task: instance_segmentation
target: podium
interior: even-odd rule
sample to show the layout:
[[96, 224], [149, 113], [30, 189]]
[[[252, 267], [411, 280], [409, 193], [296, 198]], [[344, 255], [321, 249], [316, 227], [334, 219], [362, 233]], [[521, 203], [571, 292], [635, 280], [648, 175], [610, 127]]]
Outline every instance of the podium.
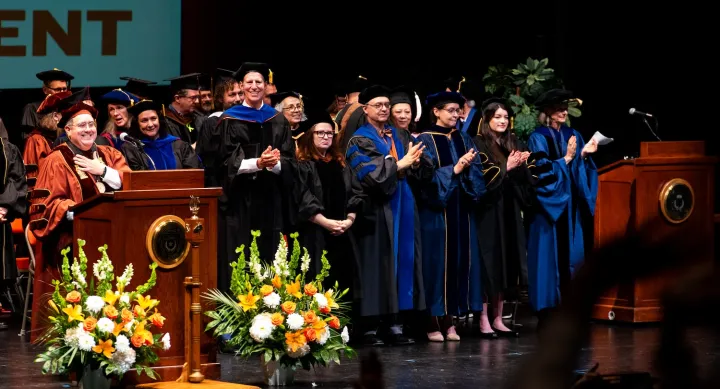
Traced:
[[[191, 275], [191, 263], [188, 244], [184, 240], [185, 228], [178, 230], [173, 220], [182, 220], [192, 215], [189, 207], [191, 195], [199, 197], [201, 206], [197, 215], [205, 220], [204, 243], [200, 246], [201, 270], [201, 292], [217, 286], [217, 199], [222, 193], [221, 188], [204, 188], [204, 170], [143, 171], [124, 173], [123, 190], [95, 196], [74, 207], [73, 229], [75, 252], [77, 252], [77, 239], [83, 239], [87, 242], [84, 248], [88, 256], [88, 268], [91, 273], [92, 264], [100, 257], [95, 248], [108, 244], [108, 254], [113, 263], [116, 276], [121, 274], [127, 264], [133, 263], [134, 275], [129, 287], [134, 290], [136, 286], [146, 281], [150, 275], [149, 267], [154, 261], [158, 262], [156, 286], [148, 292], [154, 299], [160, 299], [159, 311], [167, 318], [161, 331], [170, 333], [171, 349], [157, 353], [160, 358], [153, 368], [161, 377], [160, 381], [174, 381], [181, 375], [185, 358], [185, 323], [191, 313], [185, 310], [185, 277]], [[220, 378], [220, 366], [216, 359], [217, 352], [214, 339], [203, 331], [201, 338], [201, 355], [202, 371], [206, 378]], [[128, 384], [155, 382], [144, 375], [140, 378], [133, 372], [127, 372], [123, 381]]]
[[[682, 142], [641, 142], [639, 159], [618, 161], [599, 170], [599, 185], [594, 223], [594, 248], [599, 247], [619, 237], [635, 232], [643, 225], [653, 226], [661, 237], [673, 234], [680, 248], [693, 248], [702, 254], [692, 263], [712, 265], [714, 254], [713, 216], [714, 190], [714, 167], [717, 158], [705, 156], [705, 144], [701, 141], [686, 141]], [[593, 308], [593, 319], [635, 323], [659, 322], [662, 317], [660, 295], [678, 276], [677, 272], [667, 272], [614, 287], [604, 293]]]

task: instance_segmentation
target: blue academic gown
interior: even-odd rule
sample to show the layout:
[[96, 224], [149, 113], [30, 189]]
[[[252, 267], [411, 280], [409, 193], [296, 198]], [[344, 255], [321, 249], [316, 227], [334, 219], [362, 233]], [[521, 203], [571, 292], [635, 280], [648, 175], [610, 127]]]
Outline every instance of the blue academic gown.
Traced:
[[[536, 311], [556, 306], [561, 300], [560, 288], [563, 275], [571, 278], [582, 263], [584, 256], [583, 227], [583, 218], [591, 218], [594, 214], [598, 183], [596, 166], [590, 157], [583, 159], [580, 155], [585, 143], [581, 135], [573, 128], [563, 127], [559, 131], [546, 127], [539, 127], [530, 136], [528, 146], [531, 152], [541, 155], [535, 162], [530, 161], [532, 173], [537, 177], [536, 189], [538, 205], [535, 211], [529, 214], [528, 255], [528, 277], [530, 302]], [[573, 134], [576, 138], [576, 157], [567, 165], [563, 158], [567, 151], [567, 142]]]
[[461, 174], [456, 175], [453, 169], [458, 160], [472, 148], [477, 150], [471, 137], [462, 131], [434, 126], [417, 136], [417, 142], [422, 141], [435, 169], [432, 180], [421, 185], [418, 202], [421, 224], [423, 259], [423, 268], [426, 302], [432, 316], [460, 315], [470, 311], [482, 311], [483, 291], [481, 284], [481, 258], [473, 209], [486, 191], [479, 155]]

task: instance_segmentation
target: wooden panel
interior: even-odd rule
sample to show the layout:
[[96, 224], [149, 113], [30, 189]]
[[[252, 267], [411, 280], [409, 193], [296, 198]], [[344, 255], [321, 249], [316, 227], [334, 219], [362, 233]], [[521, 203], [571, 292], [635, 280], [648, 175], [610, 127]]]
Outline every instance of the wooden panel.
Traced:
[[598, 174], [601, 179], [607, 176], [611, 171], [623, 168], [629, 166], [632, 170], [632, 165], [634, 165], [634, 160], [620, 160], [610, 164], [602, 167], [598, 169]]
[[141, 190], [160, 189], [199, 188], [204, 187], [204, 170], [200, 169], [178, 169], [174, 170], [150, 171], [138, 171], [128, 172], [123, 174], [123, 190]]
[[649, 165], [674, 166], [676, 167], [682, 165], [712, 165], [716, 164], [718, 160], [714, 157], [692, 157], [677, 156], [673, 157], [653, 157], [639, 158], [635, 159], [636, 166]]
[[603, 200], [597, 202], [594, 223], [595, 247], [599, 247], [606, 244], [615, 239], [629, 233], [632, 226], [631, 222], [632, 212], [632, 184], [624, 182], [600, 181], [598, 191], [598, 198]]
[[705, 156], [705, 145], [704, 141], [674, 141], [672, 142], [641, 142], [640, 149], [640, 157], [654, 157], [693, 156]]
[[[157, 383], [157, 381], [174, 381], [182, 374], [183, 364], [173, 365], [154, 367], [153, 370], [160, 375], [160, 379], [156, 381], [148, 377], [144, 373], [140, 378], [134, 371], [130, 371], [123, 376], [122, 385], [132, 385], [145, 384], [141, 387], [154, 387], [152, 386], [145, 386]], [[210, 380], [214, 379], [216, 380], [221, 378], [221, 367], [219, 363], [203, 363], [201, 366], [201, 371], [205, 377], [205, 378]], [[180, 384], [174, 383], [172, 385], [178, 385]]]
[[189, 204], [189, 196], [194, 195], [200, 197], [219, 197], [222, 193], [222, 188], [193, 188], [191, 189], [180, 189], [154, 190], [119, 191], [113, 194], [115, 200], [134, 200], [157, 199], [171, 199], [184, 198]]

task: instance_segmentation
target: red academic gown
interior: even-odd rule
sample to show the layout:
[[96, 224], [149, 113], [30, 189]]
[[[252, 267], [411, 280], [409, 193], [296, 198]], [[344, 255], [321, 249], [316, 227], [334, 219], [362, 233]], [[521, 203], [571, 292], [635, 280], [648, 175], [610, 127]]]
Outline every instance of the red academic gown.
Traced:
[[[32, 333], [34, 338], [38, 334], [36, 330], [44, 324], [41, 319], [46, 308], [42, 303], [48, 299], [40, 297], [44, 294], [53, 292], [52, 280], [61, 278], [60, 270], [62, 263], [60, 250], [72, 244], [72, 223], [65, 217], [69, 208], [99, 193], [94, 178], [77, 170], [73, 160], [74, 153], [67, 144], [60, 144], [41, 163], [35, 189], [39, 194], [42, 189], [46, 189], [45, 196], [34, 198], [30, 210], [31, 229], [42, 245], [42, 249], [36, 251], [36, 275], [34, 295], [39, 297], [33, 300]], [[131, 171], [122, 154], [117, 150], [108, 146], [97, 146], [97, 157], [106, 165], [118, 171], [122, 181], [123, 172]]]

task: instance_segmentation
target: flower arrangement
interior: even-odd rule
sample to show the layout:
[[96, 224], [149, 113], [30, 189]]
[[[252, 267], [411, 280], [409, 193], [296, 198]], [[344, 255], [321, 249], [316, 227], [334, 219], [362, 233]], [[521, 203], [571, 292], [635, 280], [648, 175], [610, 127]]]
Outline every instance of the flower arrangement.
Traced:
[[[116, 376], [119, 380], [129, 369], [136, 368], [139, 376], [143, 372], [155, 380], [158, 376], [148, 365], [155, 363], [158, 359], [155, 349], [167, 350], [171, 347], [169, 333], [152, 333], [151, 329], [162, 329], [165, 319], [158, 310], [159, 301], [146, 294], [156, 283], [156, 263], [151, 264], [151, 276], [146, 283], [137, 287], [135, 291], [129, 291], [127, 287], [133, 276], [133, 264], [128, 264], [121, 276], [115, 277], [112, 263], [107, 254], [107, 245], [98, 248], [102, 258], [93, 265], [93, 277], [87, 282], [87, 257], [83, 249], [86, 241], [78, 240], [79, 259], [75, 257], [71, 266], [67, 255], [71, 248], [63, 249], [62, 280], [54, 280], [55, 291], [48, 303], [51, 309], [49, 319], [52, 326], [40, 337], [40, 342], [47, 345], [46, 352], [39, 354], [35, 362], [43, 363], [42, 374], [57, 374], [82, 371], [87, 365], [94, 369], [102, 369], [107, 377]], [[112, 285], [113, 278], [116, 282], [114, 291]]]
[[290, 261], [287, 260], [288, 246], [282, 235], [272, 265], [262, 265], [256, 242], [261, 233], [254, 230], [249, 262], [245, 260], [244, 245], [235, 251], [240, 254], [238, 260], [232, 264], [231, 296], [217, 290], [209, 290], [203, 297], [215, 304], [216, 309], [204, 313], [212, 319], [205, 330], [213, 330], [216, 337], [227, 334], [231, 335], [228, 346], [237, 350], [235, 354], [247, 357], [261, 353], [266, 363], [275, 361], [284, 367], [293, 369], [300, 367], [307, 369], [318, 364], [325, 366], [332, 361], [339, 363], [340, 352], [349, 357], [355, 356], [355, 351], [347, 345], [349, 338], [346, 315], [347, 305], [339, 301], [349, 290], [339, 292], [337, 282], [332, 289], [325, 290], [322, 283], [329, 274], [330, 265], [323, 252], [321, 272], [312, 281], [305, 278], [310, 265], [310, 257], [306, 248], [301, 258], [297, 232], [290, 236], [293, 240], [293, 251]]

